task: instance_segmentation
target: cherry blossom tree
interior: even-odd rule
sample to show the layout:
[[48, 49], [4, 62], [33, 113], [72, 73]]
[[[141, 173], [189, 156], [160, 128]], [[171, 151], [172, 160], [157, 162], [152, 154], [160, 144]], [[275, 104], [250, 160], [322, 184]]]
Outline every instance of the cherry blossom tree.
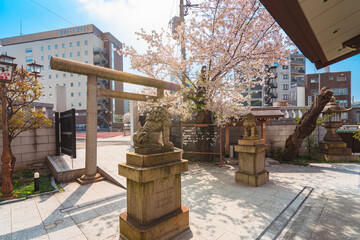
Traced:
[[[173, 112], [188, 116], [195, 110], [197, 123], [211, 123], [214, 115], [218, 122], [226, 121], [231, 117], [238, 118], [242, 111], [243, 103], [248, 97], [243, 94], [247, 88], [259, 83], [269, 74], [266, 70], [266, 65], [275, 62], [283, 63], [290, 52], [291, 41], [282, 33], [281, 29], [267, 11], [258, 0], [206, 0], [193, 10], [192, 14], [187, 20], [176, 28], [175, 35], [164, 31], [160, 33], [153, 31], [149, 33], [143, 30], [137, 34], [139, 38], [146, 41], [148, 48], [146, 52], [140, 53], [132, 47], [125, 46], [124, 52], [130, 59], [132, 68], [151, 77], [165, 80], [172, 76], [179, 80], [182, 86], [182, 90], [175, 94], [168, 94], [160, 101], [168, 104]], [[186, 57], [179, 52], [182, 46], [186, 48]]]
[[[37, 79], [32, 76], [28, 71], [22, 68], [17, 68], [14, 73], [14, 78], [12, 82], [7, 84], [7, 96], [6, 94], [7, 102], [8, 121], [9, 139], [9, 146], [11, 158], [11, 168], [13, 172], [15, 168], [16, 158], [11, 150], [11, 142], [22, 132], [37, 129], [43, 126], [50, 126], [52, 122], [49, 118], [48, 120], [42, 110], [36, 110], [30, 106], [32, 103], [39, 99], [42, 94], [42, 88]], [[2, 110], [0, 107], [0, 115]]]

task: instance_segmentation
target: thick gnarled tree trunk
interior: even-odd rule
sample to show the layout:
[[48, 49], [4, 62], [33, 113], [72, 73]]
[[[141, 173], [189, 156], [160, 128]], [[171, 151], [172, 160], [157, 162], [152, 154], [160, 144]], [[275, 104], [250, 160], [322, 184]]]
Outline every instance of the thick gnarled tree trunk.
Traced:
[[311, 105], [310, 109], [303, 115], [299, 123], [296, 127], [294, 133], [287, 138], [285, 145], [284, 154], [282, 160], [285, 161], [290, 162], [294, 160], [298, 153], [302, 143], [304, 139], [308, 136], [315, 130], [316, 126], [316, 122], [321, 112], [325, 106], [330, 100], [333, 94], [333, 92], [327, 88], [323, 87], [320, 92], [320, 93], [316, 98], [315, 102]]

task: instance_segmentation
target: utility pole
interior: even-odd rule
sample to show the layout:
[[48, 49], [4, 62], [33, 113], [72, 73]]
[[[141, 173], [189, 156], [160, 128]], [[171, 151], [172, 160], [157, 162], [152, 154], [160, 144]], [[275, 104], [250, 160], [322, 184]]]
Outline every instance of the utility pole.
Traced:
[[[184, 17], [185, 17], [184, 8], [184, 0], [180, 0], [180, 25], [184, 23], [185, 22]], [[181, 51], [182, 59], [185, 60], [186, 58], [185, 42], [184, 35], [181, 38]]]

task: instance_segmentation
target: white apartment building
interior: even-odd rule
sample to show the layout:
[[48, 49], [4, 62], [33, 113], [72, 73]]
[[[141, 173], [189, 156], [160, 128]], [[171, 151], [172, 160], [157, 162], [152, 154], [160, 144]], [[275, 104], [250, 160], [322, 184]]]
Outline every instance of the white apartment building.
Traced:
[[[100, 66], [122, 71], [123, 69], [123, 58], [116, 51], [122, 47], [122, 43], [110, 33], [104, 33], [95, 26], [91, 24], [87, 25], [25, 35], [0, 39], [0, 52], [16, 58], [14, 62], [21, 66], [25, 66], [34, 61], [39, 64], [43, 65], [41, 74], [42, 76], [39, 81], [43, 87], [43, 96], [39, 99], [42, 102], [55, 104], [55, 111], [64, 111], [72, 108], [76, 109], [77, 127], [85, 126], [86, 120], [87, 77], [81, 75], [52, 70], [49, 63], [51, 56], [55, 56], [89, 64], [99, 65]], [[123, 114], [124, 108], [124, 104], [122, 100], [108, 99], [98, 99], [98, 125], [102, 127], [122, 127], [122, 123], [119, 120]], [[102, 79], [98, 79], [98, 87], [122, 91], [123, 87], [123, 83]]]
[[[305, 62], [305, 57], [300, 53], [295, 53], [290, 55], [288, 65], [284, 65], [276, 63], [271, 65], [269, 71], [272, 72], [274, 76], [266, 81], [264, 88], [264, 105], [271, 106], [278, 105], [278, 106], [290, 104], [288, 105], [299, 105], [299, 100], [304, 99], [304, 90]], [[297, 96], [301, 94], [301, 96]]]

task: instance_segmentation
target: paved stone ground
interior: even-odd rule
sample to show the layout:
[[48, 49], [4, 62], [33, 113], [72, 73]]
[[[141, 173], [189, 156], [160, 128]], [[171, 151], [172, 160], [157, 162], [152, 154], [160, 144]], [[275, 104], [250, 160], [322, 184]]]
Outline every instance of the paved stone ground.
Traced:
[[[259, 236], [263, 239], [272, 239], [277, 236], [289, 239], [359, 239], [360, 214], [359, 181], [360, 166], [356, 164], [319, 164], [315, 166], [306, 167], [287, 165], [278, 165], [269, 167], [271, 181], [261, 187], [253, 188], [235, 184], [234, 179], [235, 166], [226, 166], [222, 168], [207, 164], [190, 164], [188, 172], [182, 175], [182, 203], [190, 208], [190, 229], [174, 239], [255, 239]], [[44, 196], [4, 205], [0, 205], [0, 239], [119, 239], [119, 214], [126, 210], [126, 190], [106, 181], [80, 187], [77, 183], [66, 184], [65, 192]], [[290, 219], [291, 215], [297, 213], [286, 229], [287, 235], [280, 232]], [[301, 206], [302, 201], [306, 202]]]
[[[261, 187], [253, 188], [234, 183], [234, 176], [237, 166], [227, 165], [221, 168], [208, 164], [189, 164], [189, 171], [182, 176], [182, 204], [190, 208], [190, 229], [174, 239], [273, 239], [277, 237], [287, 239], [360, 239], [360, 164], [317, 164], [307, 167], [288, 165], [272, 165], [266, 168], [270, 171], [270, 181]], [[0, 206], [0, 239], [119, 239], [119, 213], [126, 211], [126, 190], [107, 181], [103, 181], [89, 185], [81, 186], [74, 182], [65, 185], [65, 192], [30, 199]], [[98, 147], [98, 163], [120, 179], [125, 180], [117, 174], [117, 163], [125, 161], [125, 153], [130, 149], [127, 138], [118, 137], [101, 141], [120, 141], [119, 144]], [[78, 149], [79, 161], [85, 149]]]

